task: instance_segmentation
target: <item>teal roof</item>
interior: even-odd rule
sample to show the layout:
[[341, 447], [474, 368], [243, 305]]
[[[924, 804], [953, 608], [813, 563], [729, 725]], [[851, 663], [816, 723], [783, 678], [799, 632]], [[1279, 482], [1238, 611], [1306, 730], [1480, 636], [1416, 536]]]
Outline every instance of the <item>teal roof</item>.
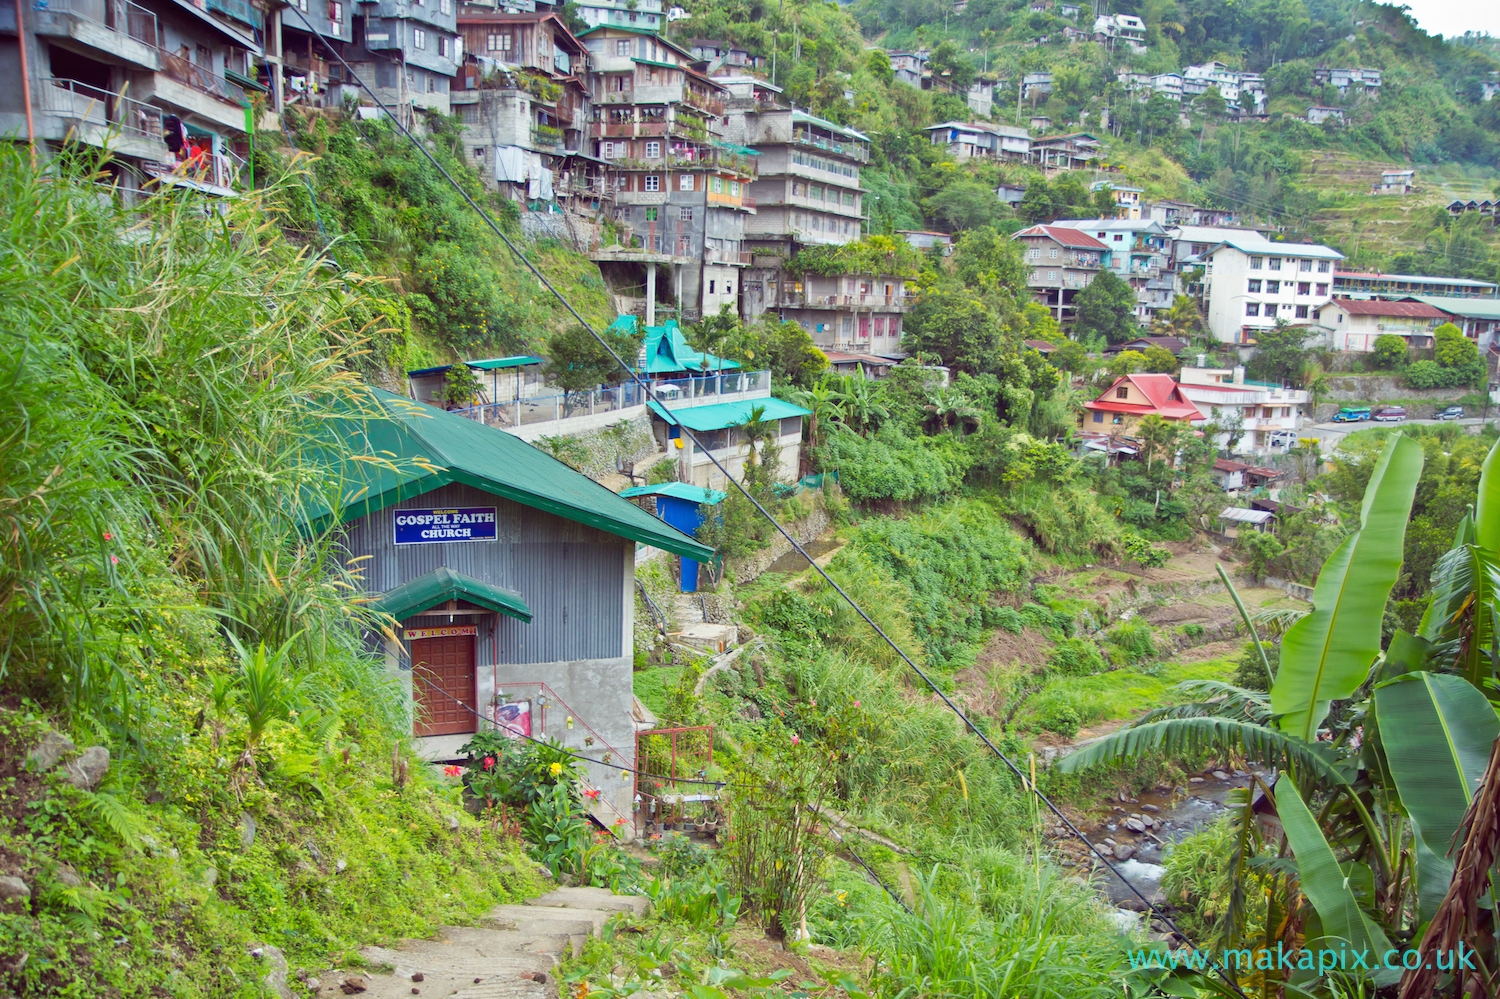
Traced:
[[[699, 352], [689, 346], [681, 329], [675, 320], [668, 319], [662, 326], [645, 327], [646, 334], [644, 344], [646, 361], [645, 370], [647, 374], [668, 374], [682, 372], [701, 373], [705, 371], [731, 370], [740, 368], [740, 363], [707, 353]], [[636, 319], [632, 316], [621, 316], [611, 325], [612, 329], [632, 329]]]
[[[543, 358], [530, 355], [518, 355], [513, 356], [461, 362], [472, 369], [493, 370], [541, 364], [545, 362]], [[420, 369], [407, 370], [408, 377], [416, 377], [446, 372], [453, 367], [452, 363]]]
[[694, 407], [669, 410], [656, 401], [649, 402], [651, 409], [668, 422], [682, 425], [693, 431], [707, 431], [724, 429], [745, 424], [756, 408], [763, 408], [762, 421], [777, 420], [789, 417], [810, 415], [810, 410], [771, 396]]
[[347, 522], [451, 483], [458, 483], [628, 539], [700, 561], [713, 558], [712, 550], [542, 451], [509, 434], [376, 388], [369, 388], [368, 411], [326, 421], [327, 433], [338, 435], [344, 446], [334, 460], [343, 477], [341, 499], [332, 511], [315, 498], [308, 498], [310, 528], [319, 529], [332, 521]]
[[627, 488], [619, 493], [620, 497], [629, 498], [644, 496], [665, 496], [708, 505], [717, 505], [727, 497], [725, 492], [674, 481], [665, 483]]
[[473, 578], [446, 567], [440, 568], [400, 585], [373, 599], [367, 606], [371, 609], [401, 620], [451, 600], [460, 598], [490, 610], [530, 623], [532, 612], [520, 594]]
[[1409, 298], [1432, 306], [1448, 313], [1469, 318], [1493, 320], [1500, 320], [1500, 299], [1488, 298], [1472, 298], [1422, 295], [1413, 295]]
[[855, 130], [793, 108], [793, 122], [804, 122], [832, 130], [847, 137], [866, 141], [870, 141], [868, 136]]

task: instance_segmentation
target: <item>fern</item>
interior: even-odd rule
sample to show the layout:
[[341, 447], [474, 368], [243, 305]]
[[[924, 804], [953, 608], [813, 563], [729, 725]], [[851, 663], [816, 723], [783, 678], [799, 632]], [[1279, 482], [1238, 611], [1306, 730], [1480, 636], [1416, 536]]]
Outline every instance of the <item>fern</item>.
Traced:
[[139, 850], [141, 837], [148, 827], [147, 821], [134, 812], [117, 795], [106, 791], [90, 792], [82, 791], [88, 815], [99, 825], [106, 829], [130, 849]]

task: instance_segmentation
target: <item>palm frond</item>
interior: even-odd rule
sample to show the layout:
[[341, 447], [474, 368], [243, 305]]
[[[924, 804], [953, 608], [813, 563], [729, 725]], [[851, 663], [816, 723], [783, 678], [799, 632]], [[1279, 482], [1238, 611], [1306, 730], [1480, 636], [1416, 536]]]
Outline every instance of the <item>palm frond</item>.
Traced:
[[1065, 772], [1077, 772], [1100, 763], [1133, 759], [1148, 754], [1177, 756], [1214, 751], [1234, 750], [1251, 759], [1282, 767], [1293, 764], [1305, 775], [1320, 783], [1339, 786], [1349, 784], [1329, 748], [1310, 744], [1261, 724], [1216, 716], [1167, 719], [1120, 730], [1059, 760], [1058, 766]]

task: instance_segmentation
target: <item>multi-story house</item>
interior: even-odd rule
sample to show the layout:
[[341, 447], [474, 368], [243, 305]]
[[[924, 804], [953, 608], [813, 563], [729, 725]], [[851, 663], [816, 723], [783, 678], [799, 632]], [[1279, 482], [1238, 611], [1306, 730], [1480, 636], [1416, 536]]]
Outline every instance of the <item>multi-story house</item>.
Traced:
[[736, 71], [748, 69], [755, 70], [763, 69], [767, 63], [766, 57], [754, 54], [747, 49], [723, 40], [693, 39], [687, 44], [695, 58], [709, 63], [709, 71], [713, 73], [725, 68]]
[[1108, 263], [1110, 255], [1109, 246], [1090, 234], [1071, 228], [1054, 225], [1036, 225], [1016, 233], [1012, 238], [1021, 243], [1028, 271], [1027, 282], [1035, 300], [1050, 310], [1059, 323], [1070, 323], [1075, 317], [1073, 300], [1079, 290], [1087, 286]]
[[1246, 380], [1243, 365], [1230, 368], [1183, 367], [1178, 376], [1179, 391], [1202, 413], [1202, 418], [1189, 421], [1196, 427], [1212, 422], [1222, 428], [1213, 441], [1214, 447], [1227, 449], [1232, 437], [1238, 437], [1234, 453], [1262, 452], [1289, 447], [1301, 429], [1304, 411], [1309, 398], [1307, 391], [1271, 383]]
[[1318, 322], [1329, 331], [1330, 345], [1336, 351], [1372, 352], [1377, 337], [1384, 335], [1400, 336], [1410, 347], [1423, 348], [1432, 346], [1434, 328], [1448, 320], [1448, 314], [1435, 306], [1419, 301], [1395, 301], [1336, 298], [1318, 308], [1315, 314]]
[[338, 108], [343, 106], [346, 86], [355, 98], [363, 100], [365, 96], [351, 80], [346, 80], [343, 66], [328, 48], [349, 60], [353, 53], [355, 12], [358, 8], [354, 0], [296, 0], [271, 16], [267, 34], [267, 81], [272, 91], [271, 105], [275, 110], [287, 106]]
[[0, 134], [32, 141], [44, 156], [71, 138], [87, 146], [110, 149], [114, 157], [109, 167], [118, 186], [127, 193], [167, 185], [185, 186], [216, 194], [232, 194], [246, 148], [247, 88], [261, 88], [250, 60], [263, 54], [259, 39], [266, 26], [264, 12], [242, 0], [210, 0], [201, 6], [167, 0], [52, 0], [9, 7], [0, 14], [0, 72], [8, 82], [0, 91]]
[[599, 249], [593, 258], [620, 283], [646, 284], [648, 322], [654, 324], [657, 267], [670, 267], [673, 298], [685, 319], [738, 307], [741, 269], [747, 265], [745, 218], [756, 209], [749, 187], [756, 175], [755, 152], [724, 140], [725, 85], [700, 71], [690, 51], [647, 30], [600, 24], [579, 36], [591, 56], [590, 96], [595, 112], [588, 139], [589, 154], [602, 161], [613, 193], [616, 217], [623, 234], [621, 246]]
[[654, 31], [664, 30], [667, 19], [662, 0], [577, 0], [576, 5], [578, 17], [591, 27], [607, 25]]
[[1141, 197], [1145, 190], [1127, 185], [1114, 184], [1107, 181], [1096, 181], [1091, 186], [1090, 191], [1109, 190], [1118, 208], [1118, 217], [1133, 220], [1141, 219], [1143, 212]]
[[1146, 25], [1140, 17], [1125, 14], [1099, 15], [1094, 22], [1094, 39], [1110, 50], [1122, 45], [1136, 54], [1146, 51], [1145, 37], [1146, 33]]
[[987, 157], [1025, 162], [1030, 161], [1032, 140], [1029, 132], [1018, 127], [983, 123], [969, 123], [950, 121], [925, 128], [933, 145], [946, 145], [955, 159], [964, 160], [976, 157]]
[[731, 140], [756, 149], [759, 174], [752, 188], [757, 214], [746, 221], [746, 247], [753, 263], [746, 274], [740, 313], [749, 320], [771, 311], [803, 326], [820, 346], [851, 353], [899, 356], [903, 314], [906, 310], [905, 277], [888, 273], [814, 273], [798, 267], [794, 258], [808, 246], [842, 246], [861, 239], [865, 215], [859, 171], [869, 158], [869, 138], [856, 131], [777, 103], [775, 89], [749, 78], [724, 81], [731, 91], [728, 107], [728, 134]]
[[1310, 106], [1306, 113], [1306, 119], [1309, 124], [1320, 125], [1332, 120], [1336, 124], [1343, 124], [1345, 119], [1344, 111], [1341, 109], [1322, 106]]
[[1030, 100], [1039, 101], [1044, 99], [1052, 93], [1054, 80], [1053, 74], [1041, 72], [1023, 74], [1021, 88], [1021, 99], [1025, 101]]
[[1141, 319], [1148, 319], [1154, 311], [1169, 308], [1177, 290], [1175, 278], [1168, 261], [1166, 231], [1160, 224], [1150, 220], [1134, 219], [1057, 220], [1053, 226], [1077, 229], [1086, 232], [1109, 248], [1108, 267], [1135, 289], [1137, 296], [1136, 316]]
[[1256, 233], [1240, 232], [1209, 247], [1201, 257], [1205, 270], [1203, 279], [1209, 329], [1220, 342], [1245, 343], [1253, 340], [1257, 331], [1274, 327], [1279, 320], [1305, 327], [1315, 323], [1318, 310], [1332, 299], [1333, 270], [1342, 253], [1320, 244], [1276, 243]]
[[1087, 432], [1130, 434], [1144, 416], [1155, 415], [1166, 421], [1189, 423], [1202, 417], [1195, 405], [1186, 398], [1180, 385], [1168, 374], [1137, 373], [1120, 377], [1096, 399], [1084, 403], [1083, 429]]
[[1346, 95], [1351, 86], [1363, 88], [1367, 95], [1374, 97], [1378, 95], [1382, 82], [1382, 73], [1379, 69], [1356, 68], [1338, 68], [1318, 67], [1313, 70], [1314, 82], [1324, 85], [1332, 84], [1341, 95]]
[[919, 89], [926, 89], [930, 87], [930, 72], [927, 68], [928, 52], [919, 50], [910, 52], [895, 51], [888, 53], [890, 59], [895, 81]]
[[[404, 115], [414, 108], [422, 108], [446, 115], [451, 112], [450, 86], [463, 57], [456, 25], [457, 0], [362, 0], [354, 17], [353, 44], [346, 50], [345, 58], [384, 104]], [[288, 24], [296, 21], [295, 15], [287, 17]]]
[[1080, 132], [1034, 139], [1032, 143], [1032, 159], [1045, 170], [1056, 171], [1089, 168], [1101, 156], [1102, 142], [1091, 134]]
[[516, 199], [531, 202], [559, 200], [587, 214], [596, 213], [610, 201], [610, 191], [599, 165], [579, 152], [586, 149], [593, 111], [587, 81], [588, 52], [555, 12], [511, 13], [475, 4], [463, 4], [457, 21], [466, 58], [449, 96], [455, 113], [463, 117], [465, 150], [488, 183]]

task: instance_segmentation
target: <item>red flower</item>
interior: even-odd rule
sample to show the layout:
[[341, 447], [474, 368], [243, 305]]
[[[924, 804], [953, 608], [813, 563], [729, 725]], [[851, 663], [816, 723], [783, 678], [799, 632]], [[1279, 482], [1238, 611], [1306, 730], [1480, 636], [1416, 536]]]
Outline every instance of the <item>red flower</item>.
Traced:
[[111, 541], [113, 538], [112, 534], [108, 532], [103, 534], [103, 540], [107, 541]]
[[598, 800], [601, 792], [597, 789], [588, 789], [583, 792], [584, 796], [594, 801]]
[[111, 555], [110, 558], [112, 564], [118, 564], [118, 557], [114, 555]]
[[487, 771], [493, 769], [496, 763], [494, 756], [486, 756], [483, 761], [483, 768]]
[[622, 826], [626, 824], [626, 820], [622, 817], [616, 819], [614, 823], [615, 826]]
[[461, 766], [451, 765], [445, 765], [443, 769], [446, 776], [451, 777], [458, 777], [462, 772]]

